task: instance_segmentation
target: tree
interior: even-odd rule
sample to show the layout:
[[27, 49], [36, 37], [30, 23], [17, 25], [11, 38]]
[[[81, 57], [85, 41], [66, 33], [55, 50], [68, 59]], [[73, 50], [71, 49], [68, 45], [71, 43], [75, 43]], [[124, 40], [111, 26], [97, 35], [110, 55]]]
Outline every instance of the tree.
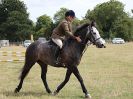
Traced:
[[111, 36], [116, 34], [112, 34], [115, 32], [111, 29], [115, 26], [112, 26], [116, 24], [114, 24], [117, 20], [129, 18], [128, 14], [125, 12], [124, 11], [124, 4], [123, 4], [120, 2], [115, 0], [111, 0], [109, 1], [98, 5], [93, 9], [95, 10], [90, 11], [89, 9], [85, 17], [86, 19], [90, 19], [91, 20], [95, 19], [101, 32], [102, 32], [103, 37], [109, 39], [113, 37]]
[[6, 20], [7, 16], [7, 9], [4, 7], [3, 2], [4, 1], [1, 1], [0, 6], [0, 24]]
[[33, 24], [31, 20], [29, 20], [28, 16], [29, 16], [26, 10], [27, 10], [24, 3], [18, 0], [2, 0], [2, 7], [0, 7], [0, 9], [2, 12], [0, 14], [2, 14], [1, 18], [0, 19], [0, 34], [1, 38], [6, 39], [8, 39], [12, 41], [18, 41], [26, 39], [29, 39], [30, 38], [30, 34], [34, 31], [32, 31], [33, 27]]
[[114, 37], [119, 37], [123, 38], [127, 41], [129, 41], [133, 40], [133, 19], [129, 18], [125, 18], [127, 19], [122, 19], [115, 21], [114, 26], [113, 24], [112, 32], [114, 33]]
[[56, 25], [60, 23], [59, 22], [65, 18], [65, 13], [69, 10], [66, 8], [60, 8], [60, 10], [56, 12], [53, 19], [54, 19]]
[[44, 37], [49, 38], [52, 32], [53, 26], [52, 27], [53, 23], [53, 22], [51, 18], [45, 14], [45, 15], [40, 16], [37, 20], [35, 30], [35, 34], [34, 34], [36, 39], [39, 37]]

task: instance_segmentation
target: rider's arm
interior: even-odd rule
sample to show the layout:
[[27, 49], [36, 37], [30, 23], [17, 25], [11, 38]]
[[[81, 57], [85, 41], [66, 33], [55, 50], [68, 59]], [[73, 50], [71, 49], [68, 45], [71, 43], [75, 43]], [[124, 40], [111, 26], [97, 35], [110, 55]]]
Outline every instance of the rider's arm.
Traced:
[[65, 32], [65, 34], [73, 38], [74, 39], [75, 39], [79, 42], [81, 42], [81, 39], [78, 37], [74, 36], [72, 32], [70, 30], [71, 27], [69, 27], [67, 22], [64, 22], [62, 25], [63, 28]]
[[65, 35], [69, 35], [69, 36], [73, 35], [71, 31], [70, 32], [70, 27], [69, 27], [67, 22], [63, 22], [62, 25], [62, 27], [65, 33]]
[[70, 36], [75, 39], [75, 37], [72, 32], [71, 32], [67, 22], [64, 22], [62, 25], [63, 28], [65, 32], [65, 36], [66, 35]]

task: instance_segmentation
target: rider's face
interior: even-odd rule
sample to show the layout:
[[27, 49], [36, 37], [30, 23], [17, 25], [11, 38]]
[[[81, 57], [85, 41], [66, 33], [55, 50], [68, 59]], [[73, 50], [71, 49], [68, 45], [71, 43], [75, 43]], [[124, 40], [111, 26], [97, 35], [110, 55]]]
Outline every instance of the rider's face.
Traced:
[[73, 21], [75, 17], [69, 16], [67, 17], [68, 21], [72, 22]]

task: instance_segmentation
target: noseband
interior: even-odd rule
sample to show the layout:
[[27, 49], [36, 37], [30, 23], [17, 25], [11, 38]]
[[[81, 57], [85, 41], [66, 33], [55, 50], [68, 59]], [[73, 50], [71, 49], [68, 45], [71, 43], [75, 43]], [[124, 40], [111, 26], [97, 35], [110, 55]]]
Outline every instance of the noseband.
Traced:
[[[94, 44], [96, 44], [97, 40], [101, 39], [101, 37], [100, 37], [96, 39], [95, 38], [93, 35], [93, 31], [92, 27], [89, 26], [90, 32], [89, 32], [93, 40], [91, 42]], [[88, 34], [88, 33], [87, 32], [87, 34]]]
[[[86, 47], [85, 48], [83, 51], [82, 56], [84, 54], [88, 46], [92, 44], [96, 44], [97, 40], [101, 39], [101, 37], [100, 37], [96, 39], [95, 38], [93, 35], [93, 30], [91, 26], [88, 26], [88, 30], [86, 34], [85, 38], [81, 44], [82, 44]], [[88, 40], [88, 37], [89, 33], [93, 40], [89, 40], [91, 42], [88, 42], [87, 38]], [[91, 38], [90, 38], [90, 39], [91, 39]]]
[[[89, 40], [92, 42], [90, 43], [96, 44], [97, 40], [98, 40], [102, 37], [100, 37], [96, 39], [95, 38], [93, 35], [93, 30], [91, 26], [88, 26], [88, 30], [84, 39], [82, 43], [82, 44], [86, 45], [87, 41], [86, 43], [86, 38], [87, 40], [89, 33], [90, 35], [91, 36], [93, 40]], [[91, 38], [90, 37], [90, 39], [91, 39]]]

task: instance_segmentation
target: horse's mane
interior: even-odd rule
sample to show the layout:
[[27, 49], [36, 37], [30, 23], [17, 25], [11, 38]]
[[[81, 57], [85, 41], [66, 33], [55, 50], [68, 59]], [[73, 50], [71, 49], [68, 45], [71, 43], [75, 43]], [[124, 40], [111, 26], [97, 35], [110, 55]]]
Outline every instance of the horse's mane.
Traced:
[[[83, 29], [84, 29], [90, 25], [89, 23], [84, 23], [86, 24], [83, 24], [77, 27], [77, 28], [74, 33], [74, 36], [77, 36], [84, 37], [85, 35], [83, 31]], [[68, 45], [68, 46], [72, 44], [73, 41], [76, 41], [70, 37], [70, 38], [67, 39], [67, 41], [66, 43], [65, 41], [66, 45]], [[77, 50], [79, 47], [78, 45], [78, 47]]]
[[85, 24], [78, 26], [75, 32], [74, 31], [74, 35], [78, 35], [76, 34], [80, 31], [84, 28], [88, 27], [90, 24], [89, 23], [85, 23]]

